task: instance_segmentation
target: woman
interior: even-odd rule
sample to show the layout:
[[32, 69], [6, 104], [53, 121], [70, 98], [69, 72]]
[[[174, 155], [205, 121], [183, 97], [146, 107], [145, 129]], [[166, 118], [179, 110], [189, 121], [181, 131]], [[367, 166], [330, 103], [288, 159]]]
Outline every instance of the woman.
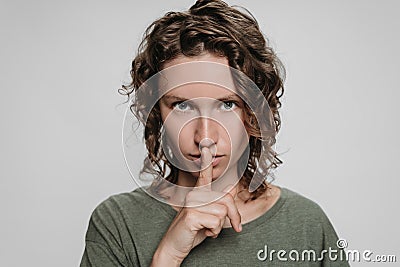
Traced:
[[272, 266], [348, 266], [343, 252], [336, 244], [338, 237], [331, 223], [319, 205], [295, 192], [267, 181], [270, 171], [282, 163], [272, 148], [281, 123], [278, 110], [282, 104], [279, 99], [283, 93], [283, 67], [261, 33], [256, 20], [221, 1], [198, 1], [186, 12], [169, 12], [149, 26], [131, 68], [132, 83], [120, 89], [123, 94], [136, 96], [130, 110], [144, 126], [148, 156], [144, 163], [142, 174], [152, 174], [155, 179], [151, 187], [141, 187], [131, 192], [112, 196], [100, 204], [92, 214], [86, 236], [86, 245], [81, 266], [215, 266], [221, 265], [255, 266], [268, 264]]

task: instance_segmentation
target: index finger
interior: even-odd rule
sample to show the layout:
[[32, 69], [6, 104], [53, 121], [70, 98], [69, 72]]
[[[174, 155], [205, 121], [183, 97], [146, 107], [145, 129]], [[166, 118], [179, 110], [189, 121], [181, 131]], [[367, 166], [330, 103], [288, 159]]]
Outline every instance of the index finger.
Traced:
[[209, 149], [210, 148], [204, 147], [201, 151], [201, 168], [199, 176], [196, 183], [195, 187], [202, 187], [202, 189], [209, 191], [211, 191], [211, 186], [213, 170], [212, 161], [212, 155]]

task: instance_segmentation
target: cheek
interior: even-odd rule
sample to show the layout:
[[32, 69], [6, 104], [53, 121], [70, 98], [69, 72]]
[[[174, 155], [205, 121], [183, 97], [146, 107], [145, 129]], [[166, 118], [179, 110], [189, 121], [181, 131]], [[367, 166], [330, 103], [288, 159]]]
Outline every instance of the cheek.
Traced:
[[185, 154], [185, 152], [191, 151], [193, 143], [194, 133], [194, 127], [190, 123], [185, 125], [177, 120], [169, 120], [164, 125], [165, 133], [168, 140], [168, 144], [172, 147], [176, 154], [179, 152]]
[[230, 144], [232, 151], [233, 154], [237, 153], [241, 153], [246, 147], [248, 143], [249, 138], [247, 132], [241, 123], [236, 125], [231, 126], [236, 129], [229, 130], [230, 140]]
[[168, 138], [169, 143], [172, 143], [175, 147], [177, 143], [178, 145], [178, 138], [180, 131], [182, 127], [182, 123], [177, 120], [174, 118], [174, 114], [167, 108], [165, 106], [161, 106], [160, 109], [161, 113], [161, 117], [163, 124], [164, 131], [162, 132], [163, 136]]
[[238, 116], [239, 117], [231, 118], [228, 123], [224, 123], [224, 128], [225, 126], [226, 131], [224, 131], [224, 135], [226, 135], [225, 139], [228, 144], [230, 149], [231, 149], [232, 154], [242, 153], [248, 144], [248, 142], [249, 138], [248, 133], [244, 125], [242, 118]]
[[[183, 151], [187, 151], [189, 147], [192, 143], [194, 130], [189, 126], [191, 125], [185, 125], [184, 127], [180, 126], [179, 129], [175, 130], [177, 131], [176, 135], [178, 138], [179, 145], [181, 150]], [[179, 130], [180, 128], [180, 132], [178, 132]]]
[[171, 120], [167, 121], [169, 122], [163, 124], [165, 131], [164, 135], [165, 134], [167, 135], [169, 140], [177, 142], [177, 137], [179, 133], [180, 126], [176, 123], [175, 123]]

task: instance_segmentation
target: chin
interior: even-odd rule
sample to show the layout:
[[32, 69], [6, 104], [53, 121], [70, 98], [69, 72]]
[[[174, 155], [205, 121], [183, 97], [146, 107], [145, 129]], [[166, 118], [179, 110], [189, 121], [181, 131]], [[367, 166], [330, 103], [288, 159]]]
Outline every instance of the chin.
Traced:
[[[217, 179], [221, 176], [222, 172], [218, 170], [215, 169], [217, 168], [214, 168], [212, 180], [216, 180]], [[199, 177], [200, 173], [201, 172], [191, 172], [191, 175], [195, 178], [197, 179]]]

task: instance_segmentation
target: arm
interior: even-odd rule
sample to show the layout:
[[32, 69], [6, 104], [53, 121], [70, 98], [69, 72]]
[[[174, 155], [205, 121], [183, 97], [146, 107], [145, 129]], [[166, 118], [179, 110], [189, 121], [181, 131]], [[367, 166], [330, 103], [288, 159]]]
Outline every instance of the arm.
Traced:
[[[115, 250], [114, 252], [104, 245], [93, 241], [86, 240], [85, 249], [81, 260], [80, 267], [93, 266], [128, 266], [124, 258], [120, 253], [115, 253]], [[119, 256], [115, 255], [119, 254]]]
[[[137, 257], [128, 257], [122, 246], [123, 241], [120, 238], [128, 235], [126, 228], [122, 222], [122, 216], [114, 206], [113, 203], [109, 198], [97, 206], [91, 215], [85, 239], [85, 248], [80, 265], [81, 267], [90, 266], [140, 266]], [[136, 256], [136, 251], [132, 254]]]
[[154, 255], [152, 260], [151, 267], [165, 266], [165, 263], [168, 263], [168, 266], [175, 267], [173, 266], [177, 267], [180, 266], [182, 261], [176, 258], [175, 258], [169, 254], [160, 246], [159, 246]]

